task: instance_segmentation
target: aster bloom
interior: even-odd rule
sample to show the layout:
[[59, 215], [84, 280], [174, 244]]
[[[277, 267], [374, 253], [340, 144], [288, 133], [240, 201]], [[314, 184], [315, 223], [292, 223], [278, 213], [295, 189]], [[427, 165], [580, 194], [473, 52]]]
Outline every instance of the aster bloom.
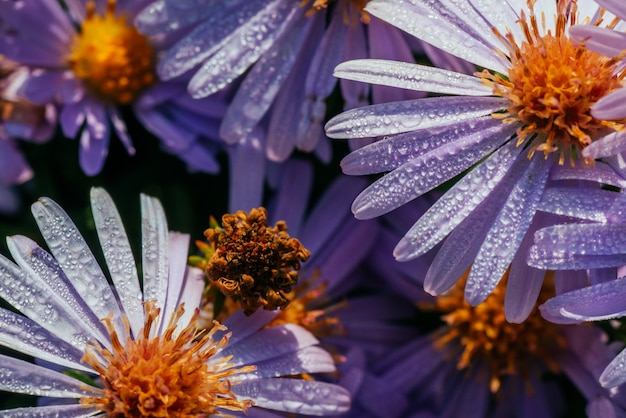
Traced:
[[[341, 388], [324, 383], [304, 381], [292, 376], [302, 373], [334, 371], [331, 357], [315, 345], [316, 341], [307, 331], [295, 326], [280, 326], [258, 331], [270, 318], [259, 315], [248, 318], [235, 313], [225, 326], [215, 323], [206, 333], [196, 327], [199, 298], [204, 283], [199, 269], [185, 267], [189, 236], [168, 231], [164, 213], [158, 200], [142, 195], [142, 257], [143, 287], [139, 281], [130, 245], [118, 213], [110, 197], [101, 189], [93, 189], [91, 198], [94, 220], [112, 283], [111, 287], [86, 243], [66, 213], [50, 199], [42, 198], [31, 208], [52, 255], [24, 236], [8, 237], [8, 245], [15, 262], [0, 256], [2, 281], [11, 285], [0, 288], [1, 296], [25, 316], [2, 308], [0, 340], [3, 345], [55, 365], [49, 368], [7, 356], [0, 356], [1, 390], [28, 394], [49, 399], [46, 406], [5, 410], [2, 416], [123, 416], [128, 417], [225, 415], [257, 406], [308, 414], [338, 413], [348, 408], [349, 398]], [[63, 374], [58, 369], [72, 369]]]
[[590, 115], [590, 107], [603, 97], [621, 87], [622, 74], [616, 61], [585, 48], [567, 35], [569, 27], [579, 21], [592, 20], [599, 8], [589, 2], [553, 1], [503, 2], [497, 1], [439, 2], [371, 0], [365, 10], [419, 38], [486, 69], [471, 76], [413, 64], [380, 60], [359, 60], [341, 64], [334, 72], [338, 77], [437, 93], [443, 96], [371, 106], [346, 112], [332, 119], [326, 126], [326, 133], [332, 138], [386, 137], [345, 157], [341, 164], [345, 173], [355, 175], [390, 171], [360, 194], [353, 203], [352, 209], [358, 219], [368, 219], [388, 212], [457, 176], [458, 180], [409, 230], [394, 249], [394, 256], [402, 262], [422, 255], [449, 236], [427, 275], [424, 287], [429, 293], [438, 294], [446, 290], [471, 266], [465, 289], [467, 300], [474, 306], [485, 300], [512, 264], [509, 280], [510, 299], [524, 302], [507, 312], [507, 318], [522, 321], [532, 308], [544, 273], [525, 266], [525, 253], [533, 239], [526, 233], [540, 228], [548, 220], [536, 214], [552, 168], [564, 165], [587, 166], [592, 162], [579, 154], [589, 144], [624, 128], [622, 122], [597, 119]]
[[84, 173], [94, 175], [101, 171], [107, 155], [111, 135], [114, 131], [130, 155], [135, 154], [135, 150], [122, 115], [122, 108], [130, 105], [143, 125], [158, 137], [166, 150], [182, 157], [193, 169], [213, 173], [220, 169], [213, 155], [221, 148], [221, 142], [212, 143], [211, 121], [204, 118], [220, 118], [223, 107], [219, 98], [199, 102], [183, 99], [185, 80], [166, 83], [159, 81], [154, 71], [157, 53], [168, 39], [151, 39], [140, 33], [133, 25], [133, 19], [138, 10], [147, 3], [143, 0], [71, 0], [63, 3], [51, 0], [21, 1], [2, 0], [0, 4], [0, 12], [3, 17], [0, 27], [0, 53], [30, 70], [27, 78], [18, 93], [29, 101], [39, 104], [56, 104], [59, 108], [59, 121], [63, 134], [69, 138], [80, 136], [79, 161]]
[[[384, 396], [387, 392], [404, 401], [405, 407], [393, 416], [406, 416], [410, 413], [417, 416], [522, 417], [543, 417], [564, 416], [573, 393], [563, 390], [563, 379], [569, 379], [578, 389], [587, 403], [587, 416], [594, 417], [618, 416], [626, 404], [626, 397], [619, 391], [610, 391], [601, 387], [597, 379], [612, 357], [612, 350], [606, 346], [606, 336], [599, 328], [582, 325], [557, 325], [544, 320], [537, 309], [533, 309], [527, 320], [519, 324], [507, 322], [504, 313], [505, 277], [483, 304], [473, 307], [464, 300], [463, 282], [467, 274], [451, 288], [435, 298], [423, 293], [417, 297], [406, 291], [405, 286], [400, 287], [399, 291], [415, 299], [421, 310], [415, 322], [421, 327], [439, 313], [441, 322], [436, 322], [431, 329], [384, 356], [374, 369], [378, 391]], [[388, 270], [392, 276], [405, 277], [395, 283], [407, 282], [417, 269], [422, 278], [427, 267], [418, 259], [400, 265], [390, 256], [381, 255], [377, 261], [380, 268]], [[540, 291], [539, 302], [545, 301], [553, 292], [546, 286]], [[410, 272], [404, 264], [413, 264]]]
[[[168, 80], [193, 71], [188, 90], [195, 99], [209, 96], [241, 79], [241, 83], [225, 115], [220, 132], [222, 139], [230, 144], [244, 144], [248, 147], [260, 140], [257, 158], [267, 158], [273, 161], [285, 161], [295, 149], [307, 152], [314, 151], [325, 159], [329, 158], [329, 145], [323, 138], [322, 122], [326, 112], [325, 100], [334, 89], [337, 80], [332, 77], [332, 69], [343, 59], [372, 56], [412, 60], [411, 49], [398, 29], [369, 16], [363, 9], [368, 0], [272, 0], [185, 1], [175, 0], [158, 0], [149, 5], [137, 16], [137, 24], [142, 32], [151, 35], [183, 32], [183, 37], [160, 58], [157, 71], [161, 78]], [[367, 88], [343, 81], [341, 87], [349, 107], [361, 103], [368, 95]], [[378, 86], [373, 92], [375, 101], [404, 95]], [[262, 135], [258, 133], [259, 127], [266, 133]]]

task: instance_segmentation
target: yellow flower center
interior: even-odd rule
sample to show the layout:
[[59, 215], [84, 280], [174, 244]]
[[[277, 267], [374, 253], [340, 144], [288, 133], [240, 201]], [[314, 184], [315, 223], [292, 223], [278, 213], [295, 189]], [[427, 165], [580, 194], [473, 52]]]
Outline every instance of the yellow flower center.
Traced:
[[176, 323], [184, 313], [182, 305], [176, 310], [164, 334], [150, 338], [150, 333], [159, 315], [159, 310], [154, 307], [154, 303], [147, 303], [145, 327], [135, 339], [128, 338], [122, 344], [109, 318], [104, 320], [110, 334], [113, 348], [109, 350], [94, 342], [86, 351], [83, 360], [99, 373], [105, 396], [97, 398], [83, 398], [80, 402], [88, 406], [94, 406], [106, 413], [108, 417], [122, 418], [157, 417], [195, 418], [202, 416], [222, 415], [221, 409], [246, 412], [253, 403], [249, 400], [239, 401], [231, 391], [231, 385], [237, 383], [230, 380], [234, 375], [255, 371], [254, 365], [234, 369], [226, 358], [208, 364], [208, 360], [221, 348], [228, 344], [228, 335], [217, 341], [212, 340], [216, 331], [226, 329], [215, 322], [213, 328], [203, 335], [195, 326], [198, 311], [187, 326], [175, 337]]
[[[559, 333], [559, 326], [545, 321], [536, 308], [525, 322], [518, 324], [506, 322], [504, 311], [504, 296], [508, 271], [500, 283], [486, 301], [474, 307], [466, 302], [464, 296], [464, 286], [469, 270], [464, 276], [455, 286], [445, 293], [437, 297], [433, 304], [424, 304], [423, 308], [444, 313], [443, 320], [448, 325], [435, 334], [435, 345], [452, 358], [457, 359], [457, 368], [461, 370], [470, 368], [479, 363], [489, 365], [489, 385], [492, 392], [496, 393], [499, 389], [503, 378], [508, 375], [520, 375], [526, 379], [534, 372], [541, 372], [542, 368], [534, 369], [541, 363], [554, 373], [560, 371], [554, 359], [566, 345], [564, 337]], [[544, 286], [539, 297], [539, 304], [548, 299], [549, 294]]]
[[518, 45], [510, 32], [503, 36], [494, 28], [495, 32], [509, 48], [510, 69], [506, 77], [484, 71], [478, 75], [493, 89], [494, 94], [509, 99], [511, 103], [506, 113], [493, 115], [507, 122], [518, 121], [524, 125], [517, 131], [518, 145], [529, 146], [529, 158], [537, 151], [543, 151], [545, 157], [554, 152], [559, 152], [559, 163], [563, 164], [567, 157], [572, 164], [581, 151], [603, 132], [623, 130], [625, 121], [607, 121], [595, 119], [590, 112], [591, 107], [601, 98], [621, 87], [624, 74], [617, 74], [616, 59], [608, 58], [585, 48], [568, 37], [566, 31], [568, 17], [567, 8], [571, 8], [569, 15], [571, 25], [576, 23], [576, 2], [560, 1], [554, 32], [545, 30], [545, 16], [542, 16], [545, 35], [540, 34], [537, 18], [532, 11], [533, 1], [529, 1], [531, 13], [529, 22], [523, 14], [519, 22], [525, 36], [525, 41]]
[[274, 227], [268, 227], [267, 214], [264, 208], [252, 209], [247, 215], [243, 210], [233, 214], [227, 214], [222, 217], [222, 228], [217, 227], [206, 229], [205, 235], [215, 250], [203, 269], [211, 284], [217, 286], [222, 293], [240, 303], [246, 314], [250, 314], [260, 307], [270, 310], [286, 307], [290, 300], [286, 296], [297, 282], [301, 262], [309, 259], [310, 253], [298, 240], [289, 236], [285, 222], [280, 220]]
[[80, 31], [75, 37], [71, 46], [71, 52], [68, 62], [76, 76], [84, 81], [91, 92], [104, 100], [117, 104], [124, 105], [133, 102], [142, 91], [155, 82], [155, 52], [147, 37], [141, 34], [133, 27], [129, 25], [125, 15], [115, 16], [116, 0], [108, 0], [106, 14], [102, 16], [96, 14], [94, 1], [88, 1], [86, 16]]
[[[359, 20], [365, 24], [369, 23], [371, 17], [364, 9], [369, 0], [339, 0], [339, 6], [343, 11], [344, 22], [349, 25], [355, 25]], [[327, 8], [329, 3], [333, 2], [333, 0], [300, 0], [300, 7], [306, 7], [310, 5], [306, 15], [309, 17], [319, 10]]]

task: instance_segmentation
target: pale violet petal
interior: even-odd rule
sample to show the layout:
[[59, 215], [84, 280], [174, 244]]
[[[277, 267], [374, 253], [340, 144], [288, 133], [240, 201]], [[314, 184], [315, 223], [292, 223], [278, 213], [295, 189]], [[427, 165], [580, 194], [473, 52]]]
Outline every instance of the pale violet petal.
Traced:
[[[166, 218], [162, 205], [158, 199], [142, 194], [140, 195], [142, 223], [142, 261], [144, 302], [155, 302], [155, 307], [163, 312], [166, 303], [169, 271], [169, 236]], [[161, 317], [161, 322], [167, 323], [168, 318]], [[157, 327], [152, 330], [158, 332]]]
[[401, 0], [373, 0], [368, 3], [365, 10], [377, 17], [403, 30], [408, 33], [441, 49], [453, 55], [478, 65], [501, 73], [506, 74], [508, 69], [508, 64], [504, 58], [494, 52], [495, 41], [489, 41], [485, 38], [493, 39], [493, 35], [489, 27], [470, 5], [457, 2], [456, 6], [464, 10], [457, 10], [462, 17], [457, 16], [449, 10], [444, 10], [449, 6], [442, 4], [451, 2], [429, 2], [429, 4], [412, 2]]
[[252, 399], [255, 406], [270, 409], [306, 415], [334, 415], [346, 412], [350, 406], [350, 396], [347, 390], [340, 386], [318, 381], [309, 381], [301, 379], [281, 378], [269, 378], [265, 379], [256, 379], [242, 382], [233, 386], [232, 390], [240, 399]]
[[241, 366], [247, 364], [251, 364], [268, 359], [279, 357], [287, 353], [296, 351], [302, 348], [314, 345], [318, 343], [317, 339], [310, 333], [304, 329], [294, 324], [284, 324], [263, 329], [258, 331], [244, 339], [239, 341], [235, 344], [231, 343], [219, 352], [219, 357], [234, 356], [229, 362], [235, 366]]
[[82, 382], [58, 372], [18, 359], [2, 355], [0, 355], [0, 390], [37, 396], [42, 396], [64, 398], [74, 398], [98, 396], [102, 396], [102, 391], [97, 388], [89, 386]]
[[56, 260], [48, 253], [39, 247], [35, 242], [24, 236], [7, 237], [7, 245], [11, 254], [16, 262], [28, 276], [35, 278], [38, 284], [36, 286], [48, 292], [50, 300], [55, 299], [58, 304], [63, 306], [65, 314], [80, 322], [83, 329], [88, 331], [91, 338], [95, 339], [102, 343], [105, 347], [110, 348], [108, 333], [105, 327], [81, 296], [66, 278]]
[[326, 134], [331, 138], [344, 139], [373, 137], [407, 132], [415, 130], [453, 124], [491, 114], [502, 110], [508, 107], [509, 103], [508, 99], [496, 97], [479, 97], [445, 96], [379, 104], [368, 106], [347, 111], [331, 119], [326, 125]]
[[39, 278], [33, 277], [21, 269], [5, 257], [0, 255], [0, 296], [12, 306], [46, 329], [60, 338], [81, 350], [93, 337], [89, 331], [84, 327], [82, 321], [69, 312], [69, 309], [64, 300], [60, 300], [51, 293], [48, 287], [42, 284]]
[[149, 36], [172, 32], [188, 26], [205, 18], [208, 18], [213, 15], [220, 16], [223, 11], [232, 5], [233, 1], [219, 0], [205, 0], [179, 1], [173, 2], [166, 0], [157, 0], [148, 5], [136, 15], [134, 23], [139, 31], [143, 34]]
[[[625, 101], [626, 97], [626, 88], [623, 88], [603, 97], [594, 104], [591, 110], [591, 113], [595, 118], [608, 120], [623, 119], [626, 115], [626, 105]], [[610, 138], [624, 142], [624, 138], [625, 134], [622, 132], [617, 132], [609, 135]], [[598, 141], [594, 141], [588, 148], [597, 143], [606, 140], [606, 137]], [[598, 154], [600, 157], [609, 155], [611, 154]], [[626, 41], [623, 46], [626, 50]]]
[[8, 410], [4, 410], [0, 411], [3, 418], [57, 418], [61, 417], [66, 418], [87, 418], [101, 413], [101, 410], [94, 407], [88, 407], [79, 403], [74, 404], [68, 404], [32, 407], [16, 408]]
[[621, 19], [626, 21], [626, 4], [620, 0], [596, 0], [597, 3], [602, 7], [608, 10], [613, 13]]
[[[495, 29], [503, 36], [510, 32], [513, 36], [517, 44], [521, 45], [526, 39], [518, 21], [521, 17], [522, 10], [528, 17], [528, 8], [524, 5], [525, 10], [519, 9], [515, 9], [505, 1], [481, 0], [470, 0], [469, 2], [475, 8], [477, 13], [485, 19], [486, 25], [491, 26], [489, 33]], [[505, 47], [501, 42], [497, 42], [501, 50], [506, 51]]]
[[312, 27], [313, 20], [307, 19], [302, 25], [298, 25], [288, 32], [261, 56], [239, 87], [221, 123], [220, 137], [230, 144], [235, 144], [243, 137], [250, 134], [256, 125], [258, 125], [272, 104], [276, 96], [280, 91], [293, 66]]
[[415, 131], [387, 137], [357, 149], [342, 159], [341, 166], [343, 173], [351, 175], [362, 175], [390, 171], [416, 158], [429, 153], [441, 146], [470, 137], [484, 137], [486, 141], [491, 136], [501, 134], [501, 138], [507, 138], [511, 127], [490, 116], [483, 117], [461, 122], [456, 124]]
[[618, 386], [626, 382], [626, 349], [620, 352], [607, 366], [601, 375], [599, 379], [601, 385], [605, 387], [613, 387]]
[[569, 33], [572, 38], [580, 42], [585, 42], [585, 47], [591, 50], [610, 57], [617, 56], [623, 48], [626, 48], [626, 34], [605, 28], [589, 25], [578, 25], [570, 28]]
[[[177, 232], [169, 232], [168, 235], [169, 270], [168, 275], [166, 297], [165, 305], [160, 317], [164, 319], [161, 323], [161, 331], [171, 316], [176, 310], [180, 303], [180, 296], [184, 289], [186, 283], [187, 263], [187, 257], [189, 253], [190, 239], [190, 235]], [[185, 305], [185, 312], [192, 311], [200, 305]], [[179, 324], [186, 324], [187, 322], [181, 320]]]
[[402, 165], [375, 182], [362, 192], [354, 201], [352, 205], [352, 210], [357, 219], [370, 219], [388, 212], [440, 185], [466, 170], [493, 151], [515, 132], [516, 128], [515, 124], [500, 125], [491, 129], [461, 138], [453, 142], [441, 146]]
[[617, 318], [626, 315], [626, 277], [606, 282], [593, 285], [558, 295], [545, 302], [541, 307], [542, 311], [554, 316], [561, 316], [565, 318], [576, 320], [580, 322], [587, 321], [598, 321]]
[[105, 318], [112, 314], [112, 322], [119, 335], [123, 335], [124, 325], [117, 301], [111, 287], [89, 247], [71, 219], [63, 209], [51, 199], [41, 197], [30, 209], [49, 248], [71, 283], [99, 319]]
[[527, 231], [534, 216], [546, 183], [552, 159], [545, 159], [537, 156], [531, 160], [527, 170], [520, 174], [518, 183], [515, 185], [497, 217], [479, 251], [470, 272], [465, 289], [465, 298], [471, 305], [475, 306], [484, 301], [500, 281], [513, 259]]
[[272, 0], [267, 3], [259, 14], [255, 16], [246, 24], [238, 29], [237, 33], [224, 42], [218, 51], [206, 60], [189, 82], [188, 89], [193, 98], [202, 98], [219, 91], [243, 73], [265, 53], [276, 41], [280, 37], [297, 24], [302, 24], [301, 19], [304, 19], [304, 9], [291, 1], [279, 0]]
[[143, 299], [140, 287], [135, 260], [120, 216], [110, 196], [104, 189], [94, 187], [91, 191], [91, 206], [97, 233], [107, 266], [125, 314], [129, 321], [132, 333], [136, 336], [144, 325]]
[[[211, 56], [229, 40], [234, 37], [234, 33], [239, 29], [244, 32], [243, 27], [266, 6], [267, 1], [261, 0], [242, 2], [241, 7], [237, 7], [229, 13], [217, 13], [211, 18], [201, 23], [177, 43], [165, 51], [158, 64], [157, 71], [160, 77], [165, 80], [170, 80], [190, 70]], [[281, 0], [275, 0], [274, 3]]]
[[537, 268], [558, 270], [562, 269], [575, 270], [621, 266], [626, 264], [626, 225], [620, 224], [574, 224], [570, 225], [555, 225], [541, 229], [535, 233], [534, 244], [531, 248], [527, 261], [530, 266]]
[[[588, 146], [582, 150], [583, 157], [593, 159], [608, 157], [622, 152], [626, 150], [626, 133], [620, 132], [616, 132], [608, 135], [593, 142]], [[626, 115], [626, 105], [622, 104], [621, 107], [625, 117]], [[613, 109], [616, 109], [616, 105], [614, 105]], [[626, 92], [626, 89], [620, 90]]]
[[466, 175], [435, 203], [431, 207], [411, 228], [400, 241], [394, 249], [394, 256], [400, 261], [406, 261], [417, 257], [425, 253], [437, 244], [470, 214], [492, 191], [505, 176], [523, 151], [512, 141], [491, 155]]
[[606, 222], [607, 218], [606, 213], [606, 208], [612, 206], [616, 199], [617, 193], [597, 188], [559, 187], [553, 187], [545, 190], [538, 208], [538, 210], [550, 213], [586, 220], [598, 222]]
[[33, 321], [25, 317], [4, 309], [0, 309], [0, 343], [4, 346], [28, 355], [63, 366], [88, 372], [93, 372], [91, 368], [84, 366], [81, 361], [84, 352], [67, 343]]
[[561, 165], [554, 167], [550, 175], [551, 180], [580, 180], [589, 181], [597, 183], [602, 183], [620, 188], [626, 188], [626, 180], [620, 176], [608, 165], [601, 162], [596, 162], [593, 170], [583, 167], [573, 168], [569, 166]]
[[263, 378], [285, 376], [291, 376], [303, 373], [331, 373], [336, 371], [334, 361], [328, 352], [320, 347], [316, 346], [309, 346], [293, 352], [281, 354], [280, 356], [254, 363], [256, 370], [236, 377], [238, 381]]
[[258, 309], [254, 314], [248, 316], [243, 313], [243, 310], [239, 309], [228, 317], [222, 324], [229, 329], [216, 334], [215, 340], [220, 339], [220, 335], [224, 335], [228, 333], [232, 334], [229, 340], [229, 347], [235, 346], [239, 342], [256, 333], [260, 329], [270, 322], [280, 311], [270, 311], [262, 309]]
[[[194, 267], [188, 267], [186, 271], [185, 278], [182, 291], [179, 297], [178, 304], [184, 304], [185, 311], [177, 323], [184, 325], [188, 324], [194, 314], [195, 309], [199, 307], [201, 302], [203, 292], [205, 288], [205, 276], [203, 271]], [[182, 328], [178, 327], [174, 335], [176, 336], [178, 332], [182, 330]]]
[[477, 207], [453, 230], [440, 247], [428, 270], [424, 279], [423, 287], [425, 291], [433, 295], [439, 295], [448, 289], [463, 275], [473, 262], [498, 212], [508, 197], [516, 179], [513, 175], [509, 175], [504, 178], [481, 204]]
[[344, 62], [335, 67], [334, 76], [339, 78], [393, 87], [444, 94], [479, 96], [488, 96], [493, 94], [493, 90], [483, 84], [480, 78], [473, 76], [437, 68], [410, 63], [377, 59], [363, 59]]

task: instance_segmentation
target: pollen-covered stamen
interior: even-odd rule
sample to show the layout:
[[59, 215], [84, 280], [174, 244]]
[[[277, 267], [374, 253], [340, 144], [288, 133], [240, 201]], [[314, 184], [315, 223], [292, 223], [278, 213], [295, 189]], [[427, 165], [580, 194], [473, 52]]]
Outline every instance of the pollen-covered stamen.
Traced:
[[77, 77], [83, 80], [91, 92], [105, 100], [117, 104], [128, 104], [134, 101], [143, 90], [155, 82], [155, 52], [148, 38], [138, 32], [136, 28], [130, 25], [125, 15], [115, 16], [116, 0], [108, 0], [106, 13], [102, 16], [97, 15], [93, 0], [87, 3], [86, 17], [81, 26], [80, 31], [75, 37], [71, 46], [71, 53], [68, 59], [69, 66]]
[[[565, 339], [559, 332], [559, 326], [545, 321], [536, 308], [522, 324], [507, 323], [504, 312], [504, 296], [508, 272], [490, 296], [482, 303], [475, 307], [468, 304], [464, 297], [464, 286], [469, 270], [455, 286], [445, 293], [437, 297], [435, 303], [421, 306], [425, 309], [441, 312], [447, 325], [435, 334], [435, 345], [449, 356], [457, 359], [457, 368], [461, 370], [487, 364], [490, 370], [489, 385], [492, 392], [496, 393], [500, 388], [502, 380], [506, 375], [520, 375], [530, 383], [530, 376], [538, 377], [546, 369], [557, 374], [559, 368], [555, 360], [566, 345]], [[545, 285], [539, 296], [539, 304], [551, 297]]]
[[[509, 31], [505, 36], [494, 30], [509, 50], [510, 68], [506, 76], [490, 73], [485, 70], [479, 74], [486, 84], [493, 88], [494, 94], [509, 99], [511, 103], [506, 114], [495, 114], [494, 117], [502, 118], [506, 122], [521, 122], [522, 126], [517, 130], [518, 146], [528, 146], [529, 158], [537, 151], [541, 151], [546, 158], [552, 152], [559, 152], [559, 163], [563, 164], [567, 158], [573, 166], [578, 155], [595, 138], [606, 132], [624, 130], [624, 121], [608, 121], [595, 119], [590, 112], [592, 106], [600, 99], [621, 87], [623, 75], [617, 73], [616, 59], [603, 56], [586, 48], [567, 36], [566, 26], [576, 23], [576, 2], [560, 1], [554, 30], [546, 30], [545, 25], [545, 16], [540, 17], [544, 31], [540, 31], [537, 17], [533, 12], [528, 19], [523, 13], [519, 22], [526, 39], [519, 44]], [[530, 1], [529, 5], [531, 9], [534, 2]]]
[[111, 337], [112, 347], [111, 351], [94, 342], [87, 349], [82, 360], [99, 373], [104, 393], [102, 397], [81, 399], [81, 403], [101, 409], [109, 417], [123, 418], [162, 417], [195, 418], [201, 416], [222, 415], [223, 410], [246, 412], [253, 402], [249, 400], [239, 401], [231, 390], [231, 385], [236, 383], [237, 375], [254, 371], [254, 366], [235, 368], [228, 362], [229, 358], [209, 361], [218, 350], [228, 344], [229, 333], [217, 342], [212, 338], [216, 332], [226, 328], [215, 322], [213, 328], [204, 334], [194, 325], [198, 314], [197, 310], [189, 324], [176, 335], [177, 323], [184, 313], [182, 305], [174, 313], [164, 333], [160, 336], [149, 338], [151, 329], [157, 322], [159, 310], [154, 307], [154, 303], [147, 303], [145, 328], [133, 340], [127, 323], [127, 337], [122, 340], [115, 330], [110, 317], [104, 320]]
[[345, 24], [354, 26], [359, 21], [365, 24], [370, 23], [370, 16], [364, 9], [367, 4], [370, 0], [300, 0], [300, 7], [308, 7], [306, 14], [308, 18], [318, 11], [327, 8], [329, 4], [335, 2], [342, 9], [343, 19]]
[[205, 272], [211, 283], [219, 288], [221, 292], [239, 302], [246, 314], [250, 314], [260, 307], [270, 310], [286, 307], [290, 300], [286, 296], [297, 282], [301, 262], [309, 259], [310, 253], [296, 238], [291, 238], [287, 232], [287, 227], [284, 221], [280, 221], [273, 227], [268, 226], [265, 208], [252, 209], [247, 215], [243, 210], [233, 214], [227, 214], [222, 217], [222, 228], [209, 228], [204, 233], [210, 243], [214, 245], [215, 251], [205, 267]]

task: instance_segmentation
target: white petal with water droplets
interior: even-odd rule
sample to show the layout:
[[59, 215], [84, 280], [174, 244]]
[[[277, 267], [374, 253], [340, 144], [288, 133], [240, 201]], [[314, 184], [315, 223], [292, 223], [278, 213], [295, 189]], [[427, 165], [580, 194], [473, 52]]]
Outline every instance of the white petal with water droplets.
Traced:
[[500, 121], [490, 116], [483, 117], [461, 122], [456, 124], [409, 132], [384, 138], [371, 144], [359, 148], [343, 158], [340, 164], [343, 172], [350, 175], [359, 175], [390, 171], [418, 157], [423, 156], [444, 145], [470, 137], [482, 136], [486, 139], [496, 135], [500, 132], [504, 142], [508, 138], [507, 133], [511, 129]]
[[[244, 31], [251, 21], [266, 5], [266, 0], [249, 0], [242, 3], [241, 7], [237, 7], [227, 13], [223, 10], [200, 24], [175, 44], [166, 50], [159, 60], [157, 71], [160, 77], [165, 80], [170, 80], [190, 70], [214, 54], [218, 50], [223, 47], [226, 42], [237, 36], [237, 31]], [[282, 0], [274, 0], [275, 3]]]
[[429, 209], [411, 228], [400, 241], [394, 249], [394, 256], [400, 261], [406, 261], [417, 257], [427, 252], [444, 238], [472, 212], [493, 190], [504, 177], [523, 151], [516, 147], [514, 141], [505, 145], [482, 162], [460, 180]]
[[85, 418], [93, 416], [102, 412], [101, 410], [93, 407], [87, 407], [82, 404], [66, 404], [62, 405], [54, 405], [38, 407], [32, 407], [16, 408], [8, 410], [4, 410], [0, 411], [3, 418]]
[[250, 134], [260, 122], [274, 101], [290, 72], [304, 44], [312, 26], [312, 19], [307, 19], [301, 24], [289, 31], [268, 50], [260, 58], [255, 64], [239, 87], [221, 123], [220, 132], [220, 137], [230, 144], [236, 144], [243, 137]]
[[[160, 309], [162, 315], [166, 303], [169, 272], [169, 261], [168, 257], [169, 247], [169, 235], [166, 218], [162, 205], [158, 199], [141, 194], [140, 198], [141, 204], [142, 228], [142, 261], [144, 302], [154, 301], [156, 308]], [[167, 322], [169, 318], [160, 317], [162, 322]], [[155, 333], [157, 328], [152, 328]]]
[[97, 388], [89, 386], [78, 380], [52, 370], [11, 357], [0, 355], [0, 390], [31, 395], [65, 398], [74, 398], [86, 396], [102, 396], [102, 391]]
[[598, 222], [606, 222], [607, 218], [606, 213], [606, 208], [611, 206], [616, 200], [617, 193], [606, 190], [590, 188], [566, 187], [553, 187], [545, 190], [538, 208], [538, 210], [565, 216]]
[[536, 232], [534, 244], [531, 248], [527, 261], [529, 265], [536, 268], [562, 270], [560, 269], [575, 270], [621, 266], [626, 264], [626, 224], [572, 224], [570, 225], [557, 225], [544, 228]]
[[123, 335], [124, 326], [118, 303], [113, 292], [96, 259], [82, 236], [71, 219], [60, 206], [50, 199], [42, 198], [31, 206], [31, 210], [45, 240], [53, 255], [76, 290], [94, 313], [97, 318], [101, 319], [113, 314], [111, 319], [119, 335]]
[[232, 387], [232, 391], [240, 398], [253, 400], [255, 406], [306, 415], [331, 415], [338, 414], [348, 411], [350, 404], [350, 395], [343, 387], [323, 382], [286, 378], [268, 378], [244, 381]]
[[317, 346], [309, 346], [293, 352], [283, 354], [278, 357], [274, 357], [263, 361], [255, 362], [256, 370], [248, 373], [237, 376], [237, 380], [247, 380], [271, 377], [292, 376], [304, 373], [331, 373], [336, 371], [334, 361], [328, 352]]
[[335, 67], [334, 76], [339, 78], [388, 86], [413, 90], [445, 94], [480, 96], [488, 96], [493, 94], [492, 89], [482, 83], [481, 79], [477, 77], [437, 68], [410, 63], [378, 59], [363, 59], [344, 62]]
[[476, 133], [472, 135], [462, 136], [458, 140], [442, 145], [437, 148], [402, 165], [375, 182], [360, 194], [354, 201], [352, 205], [352, 210], [357, 219], [369, 219], [386, 213], [398, 207], [458, 175], [475, 164], [494, 150], [514, 134], [516, 128], [515, 124], [499, 125]]
[[368, 3], [365, 10], [377, 17], [451, 54], [483, 67], [505, 74], [508, 68], [508, 64], [504, 58], [494, 52], [494, 47], [498, 42], [493, 35], [489, 26], [476, 12], [470, 5], [458, 2], [454, 5], [452, 1], [426, 2], [395, 0], [373, 0]]
[[[89, 340], [98, 337], [99, 331], [95, 336], [90, 325], [83, 320], [77, 313], [76, 307], [78, 303], [75, 298], [65, 299], [66, 294], [63, 290], [58, 292], [52, 292], [50, 286], [44, 281], [49, 277], [35, 275], [23, 270], [4, 257], [0, 256], [0, 295], [15, 308], [54, 334], [81, 350]], [[10, 241], [19, 240], [29, 240], [25, 237], [12, 237]], [[12, 247], [16, 244], [8, 244]]]
[[[134, 23], [138, 30], [144, 35], [149, 36], [171, 32], [188, 26], [203, 19], [213, 16], [216, 21], [225, 10], [233, 5], [235, 1], [227, 0], [207, 0], [179, 1], [173, 2], [166, 0], [158, 0], [151, 3], [136, 15]], [[244, 1], [239, 1], [239, 3], [244, 3]]]
[[520, 174], [519, 180], [512, 190], [508, 198], [497, 217], [479, 251], [470, 272], [465, 289], [465, 299], [474, 306], [484, 301], [500, 281], [514, 257], [527, 231], [534, 216], [547, 180], [549, 170], [552, 163], [552, 158], [545, 159], [540, 156], [535, 156], [526, 170]]
[[125, 314], [129, 321], [132, 333], [137, 336], [144, 323], [143, 298], [139, 283], [135, 261], [126, 233], [119, 214], [111, 198], [105, 190], [100, 188], [92, 188], [91, 193], [91, 206], [97, 233], [107, 266]]
[[0, 309], [0, 344], [22, 353], [67, 367], [85, 371], [92, 372], [92, 369], [83, 365], [81, 361], [84, 352], [70, 345], [33, 321], [25, 317], [4, 309]]
[[326, 125], [326, 133], [330, 138], [344, 139], [372, 137], [402, 133], [416, 130], [453, 124], [487, 115], [505, 109], [510, 102], [506, 99], [495, 97], [475, 97], [451, 96], [449, 97], [437, 97], [378, 104], [350, 110], [332, 118]]
[[[303, 328], [293, 324], [283, 324], [285, 325], [274, 326], [260, 330], [235, 344], [231, 343], [219, 352], [219, 357], [234, 356], [230, 362], [235, 366], [239, 366], [247, 364], [251, 364], [268, 359], [279, 357], [284, 354], [309, 346], [319, 343], [312, 334]], [[271, 345], [267, 343], [271, 341]]]
[[214, 54], [207, 59], [189, 82], [188, 89], [191, 95], [195, 98], [205, 97], [220, 90], [230, 83], [237, 77], [242, 74], [264, 54], [283, 35], [304, 19], [304, 8], [300, 7], [291, 0], [274, 0], [267, 3], [259, 14], [253, 17], [247, 24], [240, 27], [235, 34], [227, 39]]

